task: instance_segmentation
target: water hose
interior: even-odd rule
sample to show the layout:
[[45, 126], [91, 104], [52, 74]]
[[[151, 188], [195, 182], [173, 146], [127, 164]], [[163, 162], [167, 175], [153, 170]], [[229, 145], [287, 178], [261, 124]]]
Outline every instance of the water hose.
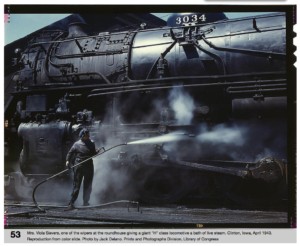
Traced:
[[[76, 209], [81, 209], [94, 208], [107, 206], [118, 203], [126, 203], [137, 204], [137, 210], [139, 213], [139, 202], [127, 200], [121, 200], [119, 201], [115, 201], [107, 203], [95, 205], [85, 206], [76, 206]], [[4, 206], [22, 207], [36, 207], [36, 205], [26, 204], [4, 204]], [[69, 206], [53, 205], [49, 204], [45, 204], [43, 205], [39, 205], [39, 207], [62, 208], [66, 208]]]
[[116, 145], [106, 150], [103, 148], [104, 151], [93, 156], [77, 164], [72, 167], [62, 171], [52, 176], [41, 182], [37, 184], [33, 190], [32, 197], [34, 203], [37, 208], [41, 211], [45, 212], [45, 210], [40, 207], [36, 201], [35, 196], [35, 192], [38, 187], [42, 184], [55, 177], [74, 168], [79, 165], [80, 165], [85, 162], [100, 155], [104, 154], [104, 153], [109, 151], [115, 148], [123, 145], [127, 145], [127, 143], [123, 143], [123, 144]]

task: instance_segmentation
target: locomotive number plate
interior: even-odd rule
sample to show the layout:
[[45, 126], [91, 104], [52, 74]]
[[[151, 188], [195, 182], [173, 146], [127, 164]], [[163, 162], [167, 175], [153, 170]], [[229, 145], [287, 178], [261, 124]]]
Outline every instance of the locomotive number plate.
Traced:
[[206, 21], [206, 17], [204, 13], [203, 15], [199, 16], [198, 15], [186, 16], [176, 18], [176, 24], [188, 23], [191, 22], [197, 22], [198, 20], [202, 21]]

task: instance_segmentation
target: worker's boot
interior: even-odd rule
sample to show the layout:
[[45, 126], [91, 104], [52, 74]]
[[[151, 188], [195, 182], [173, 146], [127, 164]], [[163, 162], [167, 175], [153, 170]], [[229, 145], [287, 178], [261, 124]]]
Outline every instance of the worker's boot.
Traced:
[[75, 206], [73, 204], [69, 204], [69, 205], [65, 211], [67, 211], [75, 209]]
[[91, 205], [87, 202], [84, 202], [83, 206], [89, 206]]

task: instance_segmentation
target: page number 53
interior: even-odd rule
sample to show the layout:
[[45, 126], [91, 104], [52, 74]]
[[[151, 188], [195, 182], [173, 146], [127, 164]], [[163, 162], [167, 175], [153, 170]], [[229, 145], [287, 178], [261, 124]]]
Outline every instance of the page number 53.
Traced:
[[20, 238], [21, 236], [21, 235], [20, 231], [11, 231], [11, 238]]

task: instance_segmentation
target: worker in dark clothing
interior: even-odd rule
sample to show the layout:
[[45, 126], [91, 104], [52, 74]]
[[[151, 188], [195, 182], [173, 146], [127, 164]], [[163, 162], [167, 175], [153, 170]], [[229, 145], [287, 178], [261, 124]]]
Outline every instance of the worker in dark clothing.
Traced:
[[[88, 203], [92, 189], [92, 184], [94, 172], [93, 160], [91, 159], [74, 168], [74, 172], [73, 191], [71, 195], [71, 199], [68, 206], [67, 210], [75, 209], [74, 204], [78, 196], [81, 184], [83, 178], [84, 176], [83, 198], [84, 202], [83, 206], [89, 206], [90, 204]], [[89, 139], [90, 135], [88, 129], [82, 129], [79, 134], [80, 140], [74, 143], [74, 144], [68, 153], [66, 159], [66, 166], [70, 166], [70, 161], [73, 154], [77, 156], [76, 157], [74, 165], [75, 165], [93, 156], [99, 152], [99, 149], [95, 150], [95, 145], [93, 141]]]

